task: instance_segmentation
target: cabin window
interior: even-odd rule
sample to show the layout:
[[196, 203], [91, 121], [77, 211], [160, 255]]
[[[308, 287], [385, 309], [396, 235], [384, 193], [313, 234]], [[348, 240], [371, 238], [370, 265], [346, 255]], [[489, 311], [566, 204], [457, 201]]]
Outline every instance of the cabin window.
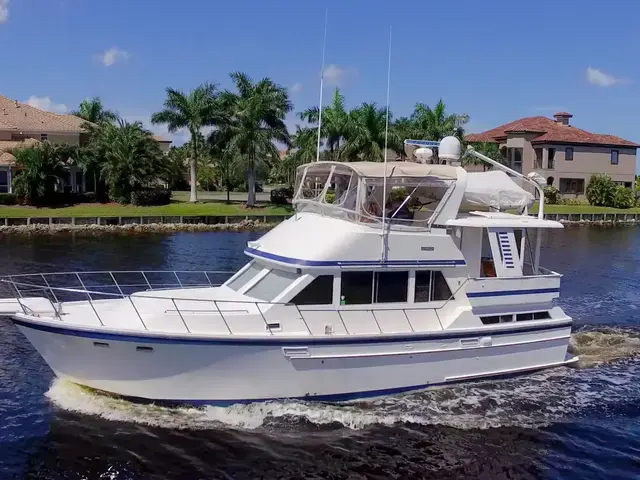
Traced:
[[451, 291], [441, 271], [416, 271], [415, 284], [415, 302], [441, 301], [450, 299], [452, 295]]
[[513, 314], [508, 314], [506, 315], [502, 315], [484, 316], [480, 317], [481, 322], [485, 325], [492, 324], [505, 323], [509, 323], [513, 321]]
[[247, 268], [236, 276], [226, 284], [230, 288], [237, 291], [246, 284], [259, 273], [263, 270], [262, 266], [254, 261], [252, 261]]
[[346, 304], [396, 303], [400, 303], [407, 302], [407, 290], [409, 276], [407, 271], [384, 271], [382, 272], [343, 272], [341, 279], [341, 299]]
[[244, 293], [247, 295], [254, 298], [265, 301], [271, 301], [284, 291], [288, 287], [300, 276], [296, 273], [275, 269], [272, 270]]
[[550, 319], [551, 317], [548, 311], [544, 311], [540, 312], [535, 312], [516, 314], [516, 321], [520, 321], [541, 320]]
[[341, 276], [341, 301], [347, 304], [368, 304], [372, 303], [373, 293], [373, 272], [343, 272]]
[[375, 272], [375, 285], [374, 290], [375, 294], [374, 303], [382, 303], [407, 302], [408, 271], [387, 271], [385, 272]]
[[291, 303], [298, 305], [321, 305], [332, 304], [333, 300], [333, 275], [321, 275], [317, 277], [301, 291], [291, 300]]

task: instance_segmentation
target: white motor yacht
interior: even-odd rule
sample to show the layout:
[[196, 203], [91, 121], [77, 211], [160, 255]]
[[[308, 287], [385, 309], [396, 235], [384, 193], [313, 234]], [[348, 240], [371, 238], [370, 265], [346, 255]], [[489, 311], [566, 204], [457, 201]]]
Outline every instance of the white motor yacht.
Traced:
[[[224, 283], [216, 287], [205, 271], [201, 285], [187, 283], [175, 272], [176, 287], [156, 287], [149, 272], [138, 272], [144, 286], [132, 292], [116, 272], [18, 275], [2, 279], [16, 297], [3, 300], [0, 310], [9, 315], [59, 378], [128, 398], [182, 403], [223, 405], [278, 399], [338, 401], [385, 395], [565, 365], [578, 359], [567, 352], [573, 322], [554, 301], [559, 297], [561, 275], [538, 265], [542, 229], [563, 227], [560, 223], [543, 219], [544, 197], [540, 186], [530, 179], [470, 149], [466, 155], [475, 155], [493, 170], [470, 174], [460, 167], [460, 144], [449, 136], [438, 143], [440, 164], [413, 162], [315, 162], [298, 167], [293, 203], [296, 214], [246, 246], [247, 264]], [[527, 214], [534, 201], [533, 190], [539, 193], [538, 215]], [[101, 276], [100, 288], [88, 280]]]

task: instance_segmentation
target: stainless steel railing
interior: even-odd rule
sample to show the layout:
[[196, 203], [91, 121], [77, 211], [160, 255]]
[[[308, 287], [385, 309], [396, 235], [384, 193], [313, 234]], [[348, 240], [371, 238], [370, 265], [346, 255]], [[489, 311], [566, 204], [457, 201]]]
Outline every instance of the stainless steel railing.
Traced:
[[[167, 294], [142, 295], [143, 292], [171, 289], [204, 288], [215, 287], [224, 282], [216, 283], [216, 279], [223, 275], [228, 276], [233, 272], [213, 271], [203, 272], [171, 271], [100, 271], [96, 272], [68, 272], [12, 275], [0, 278], [0, 284], [10, 289], [24, 315], [36, 316], [47, 315], [63, 322], [71, 306], [85, 303], [102, 327], [110, 323], [103, 309], [105, 299], [122, 299], [131, 306], [131, 310], [145, 331], [162, 331], [149, 325], [149, 321], [163, 309], [155, 309], [150, 313], [143, 310], [150, 302], [164, 301], [172, 307], [162, 313], [176, 313], [186, 332], [193, 333], [189, 325], [189, 315], [205, 313], [221, 320], [229, 335], [239, 334], [233, 327], [233, 321], [244, 315], [259, 315], [270, 335], [280, 330], [286, 320], [301, 322], [308, 335], [331, 334], [326, 332], [315, 333], [305, 318], [305, 313], [325, 311], [335, 315], [347, 335], [353, 334], [359, 329], [358, 322], [346, 321], [345, 317], [350, 312], [365, 313], [372, 320], [371, 325], [380, 334], [388, 333], [381, 325], [378, 317], [379, 311], [368, 306], [358, 307], [354, 305], [335, 308], [328, 306], [324, 308], [305, 307], [301, 310], [295, 303], [247, 300], [195, 298], [191, 295]], [[428, 309], [438, 311], [455, 298], [455, 292], [437, 307], [420, 305], [381, 310], [397, 310], [407, 323], [408, 331], [417, 331], [407, 312]], [[36, 308], [28, 299], [46, 298], [51, 309]], [[289, 309], [294, 318], [288, 317], [281, 308]], [[278, 316], [273, 321], [268, 321], [272, 311]], [[209, 305], [204, 309], [192, 307], [197, 304]], [[465, 285], [466, 281], [456, 288], [456, 293]], [[189, 302], [190, 306], [185, 306], [183, 302]], [[443, 327], [438, 315], [438, 323]]]

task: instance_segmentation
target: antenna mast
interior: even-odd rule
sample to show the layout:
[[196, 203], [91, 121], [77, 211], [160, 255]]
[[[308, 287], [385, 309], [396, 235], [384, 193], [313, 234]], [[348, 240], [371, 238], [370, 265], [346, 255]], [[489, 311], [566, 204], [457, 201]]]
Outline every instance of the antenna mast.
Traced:
[[318, 129], [317, 138], [317, 147], [316, 162], [319, 161], [320, 154], [321, 132], [322, 120], [323, 98], [323, 84], [324, 78], [325, 60], [326, 44], [327, 32], [328, 10], [328, 6], [325, 11], [325, 17], [324, 34], [322, 54], [322, 63], [320, 84], [319, 107]]
[[383, 190], [382, 222], [382, 254], [381, 259], [385, 262], [387, 255], [387, 246], [385, 230], [386, 216], [387, 181], [387, 171], [386, 167], [388, 154], [388, 141], [389, 119], [390, 80], [391, 68], [391, 52], [392, 28], [390, 25], [389, 32], [389, 43], [388, 64], [387, 81], [386, 104], [385, 144], [384, 145], [384, 167]]

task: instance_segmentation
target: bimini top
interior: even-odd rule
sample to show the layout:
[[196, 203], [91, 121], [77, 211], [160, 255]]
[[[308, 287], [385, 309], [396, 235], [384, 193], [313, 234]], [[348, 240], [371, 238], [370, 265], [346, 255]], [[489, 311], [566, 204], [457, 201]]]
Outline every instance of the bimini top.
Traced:
[[364, 161], [360, 162], [319, 162], [309, 163], [298, 167], [298, 171], [313, 166], [336, 165], [341, 167], [345, 167], [353, 171], [361, 177], [376, 178], [393, 177], [416, 178], [421, 178], [432, 176], [445, 180], [453, 180], [457, 179], [457, 167], [445, 165], [421, 164], [421, 163], [397, 161], [387, 162], [375, 162]]

